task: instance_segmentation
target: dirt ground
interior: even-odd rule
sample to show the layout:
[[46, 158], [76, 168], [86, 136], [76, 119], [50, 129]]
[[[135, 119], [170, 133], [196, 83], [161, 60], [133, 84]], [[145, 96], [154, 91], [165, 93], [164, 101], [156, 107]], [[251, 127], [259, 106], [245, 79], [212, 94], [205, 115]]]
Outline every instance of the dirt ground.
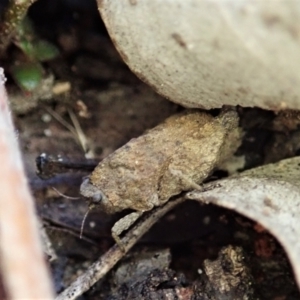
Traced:
[[[84, 162], [88, 158], [97, 162], [130, 140], [158, 124], [167, 117], [183, 109], [158, 95], [135, 76], [122, 61], [111, 42], [101, 21], [94, 1], [52, 1], [39, 0], [29, 12], [40, 35], [57, 45], [61, 52], [59, 58], [44, 64], [48, 74], [54, 74], [54, 86], [67, 86], [63, 92], [54, 95], [48, 100], [30, 103], [29, 96], [19, 91], [11, 96], [15, 124], [17, 129], [30, 185], [36, 200], [37, 209], [58, 256], [57, 260], [50, 263], [56, 292], [60, 292], [113, 244], [110, 229], [122, 214], [111, 216], [95, 209], [90, 212], [85, 223], [82, 240], [79, 238], [82, 221], [88, 206], [84, 199], [70, 200], [59, 195], [52, 187], [69, 196], [79, 197], [79, 188], [83, 178], [90, 171], [64, 172], [44, 180], [37, 176], [35, 160], [41, 154], [60, 155], [65, 159]], [[246, 261], [253, 279], [254, 299], [300, 299], [300, 295], [287, 258], [279, 243], [256, 223], [231, 211], [210, 205], [203, 206], [191, 201], [178, 206], [154, 226], [122, 262], [92, 289], [83, 295], [80, 299], [130, 299], [148, 299], [145, 293], [151, 291], [153, 299], [163, 299], [167, 297], [162, 290], [175, 291], [182, 289], [190, 292], [182, 299], [204, 299], [197, 293], [203, 281], [202, 274], [204, 259], [216, 259], [222, 247], [232, 245], [241, 247], [245, 253]], [[242, 126], [245, 132], [243, 143], [236, 153], [236, 157], [243, 157], [242, 170], [297, 155], [300, 149], [298, 124], [288, 124], [273, 113], [253, 108], [238, 108]], [[151, 269], [148, 277], [138, 276], [132, 270], [136, 283], [129, 282], [122, 270], [125, 266], [142, 258], [149, 262], [154, 255], [162, 257], [160, 263]], [[84, 146], [78, 139], [79, 129], [75, 127], [78, 122], [86, 140]], [[226, 177], [228, 172], [220, 170], [212, 174], [212, 179]], [[13, 81], [9, 78], [10, 90], [16, 90]], [[133, 285], [140, 294], [135, 296], [131, 289]]]

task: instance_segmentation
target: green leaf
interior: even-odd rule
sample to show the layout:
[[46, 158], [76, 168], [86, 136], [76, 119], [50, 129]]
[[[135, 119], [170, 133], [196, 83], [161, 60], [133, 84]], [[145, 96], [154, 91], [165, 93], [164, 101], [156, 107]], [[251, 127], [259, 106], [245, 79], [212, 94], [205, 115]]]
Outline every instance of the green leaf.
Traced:
[[59, 51], [57, 47], [56, 47], [51, 43], [45, 40], [38, 40], [33, 43], [33, 49], [35, 53], [34, 57], [38, 60], [41, 61], [45, 61], [50, 60], [58, 56], [59, 55]]
[[17, 28], [17, 33], [14, 42], [17, 47], [21, 49], [24, 54], [31, 60], [46, 61], [54, 58], [58, 56], [59, 52], [58, 48], [51, 43], [45, 40], [40, 39], [38, 35], [35, 32], [34, 27], [32, 23], [28, 17], [25, 17], [24, 19]]
[[30, 92], [34, 90], [40, 83], [42, 79], [43, 75], [43, 69], [40, 63], [36, 62], [25, 62], [27, 63], [22, 63], [18, 65], [13, 66], [11, 70], [11, 73], [14, 79], [19, 86], [24, 90]]
[[31, 39], [31, 37], [35, 36], [35, 32], [34, 27], [32, 22], [29, 18], [28, 16], [25, 16], [23, 20], [17, 25], [16, 30], [16, 35], [20, 37], [27, 37], [27, 39]]
[[23, 52], [28, 58], [33, 59], [35, 58], [35, 51], [33, 43], [31, 41], [24, 39], [20, 39], [16, 44]]

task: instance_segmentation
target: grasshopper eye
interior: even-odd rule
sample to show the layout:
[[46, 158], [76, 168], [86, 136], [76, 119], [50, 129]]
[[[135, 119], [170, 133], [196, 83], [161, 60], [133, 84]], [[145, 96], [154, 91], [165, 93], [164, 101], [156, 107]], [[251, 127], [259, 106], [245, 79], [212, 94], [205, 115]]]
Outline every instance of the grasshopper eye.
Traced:
[[99, 204], [105, 197], [101, 190], [92, 184], [89, 178], [85, 178], [82, 183], [80, 189], [81, 194], [85, 197], [89, 199], [93, 204]]
[[96, 191], [98, 192], [94, 193], [92, 197], [91, 196], [92, 203], [97, 204], [98, 204], [103, 200], [104, 196], [102, 192], [100, 191]]

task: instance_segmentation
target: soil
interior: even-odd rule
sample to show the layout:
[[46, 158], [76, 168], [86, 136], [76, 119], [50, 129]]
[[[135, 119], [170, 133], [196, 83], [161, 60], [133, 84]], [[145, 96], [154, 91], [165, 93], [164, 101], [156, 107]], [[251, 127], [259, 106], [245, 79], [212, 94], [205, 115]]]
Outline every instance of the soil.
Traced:
[[[65, 172], [44, 180], [37, 176], [35, 160], [43, 152], [55, 157], [59, 155], [66, 160], [81, 162], [91, 159], [97, 162], [130, 140], [158, 124], [167, 117], [184, 109], [158, 95], [134, 75], [122, 61], [115, 49], [98, 14], [95, 1], [60, 1], [40, 0], [33, 5], [29, 13], [40, 36], [52, 42], [60, 48], [61, 54], [57, 59], [44, 64], [46, 73], [54, 76], [54, 86], [63, 87], [63, 92], [54, 94], [50, 99], [24, 105], [30, 96], [17, 89], [9, 77], [9, 90], [18, 91], [11, 94], [15, 125], [17, 130], [29, 182], [36, 201], [37, 210], [44, 224], [58, 258], [50, 264], [56, 291], [60, 292], [113, 244], [110, 231], [113, 224], [122, 214], [110, 216], [96, 209], [89, 213], [83, 231], [83, 239], [79, 238], [83, 217], [89, 207], [84, 199], [70, 200], [58, 194], [52, 187], [68, 196], [79, 197], [79, 187], [83, 177], [89, 174], [84, 170]], [[253, 278], [254, 299], [300, 299], [291, 268], [283, 249], [273, 237], [252, 221], [231, 211], [210, 205], [204, 206], [194, 202], [186, 202], [165, 216], [137, 245], [130, 254], [131, 259], [156, 251], [170, 253], [170, 262], [150, 270], [157, 280], [146, 278], [141, 284], [147, 286], [147, 291], [167, 290], [184, 289], [186, 299], [202, 299], [196, 288], [203, 279], [201, 275], [205, 259], [216, 259], [222, 247], [232, 245], [241, 247], [245, 253], [246, 263]], [[300, 149], [298, 124], [287, 124], [286, 119], [271, 112], [253, 108], [238, 108], [242, 126], [245, 132], [243, 143], [235, 155], [244, 159], [242, 170], [296, 155]], [[132, 294], [124, 292], [125, 280], [118, 286], [116, 277], [121, 263], [100, 282], [80, 299], [123, 299]], [[227, 176], [229, 171], [215, 171], [210, 180]], [[139, 299], [148, 299], [140, 294]], [[18, 51], [12, 46], [12, 52]]]

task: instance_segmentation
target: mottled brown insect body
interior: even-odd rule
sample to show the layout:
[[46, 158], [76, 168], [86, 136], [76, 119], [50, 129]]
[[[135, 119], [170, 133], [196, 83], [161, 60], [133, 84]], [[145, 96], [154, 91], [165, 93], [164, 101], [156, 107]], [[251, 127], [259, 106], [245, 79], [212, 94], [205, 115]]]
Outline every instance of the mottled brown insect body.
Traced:
[[218, 117], [213, 117], [209, 114], [197, 111], [190, 111], [172, 116], [164, 122], [140, 137], [133, 139], [99, 163], [88, 179], [84, 181], [81, 187], [81, 194], [86, 197], [92, 198], [100, 203], [105, 211], [112, 213], [126, 209], [132, 209], [138, 211], [147, 211], [166, 202], [169, 198], [182, 192], [193, 189], [205, 179], [218, 164], [234, 152], [239, 144], [240, 132], [238, 128], [238, 116], [234, 110], [221, 113]]

